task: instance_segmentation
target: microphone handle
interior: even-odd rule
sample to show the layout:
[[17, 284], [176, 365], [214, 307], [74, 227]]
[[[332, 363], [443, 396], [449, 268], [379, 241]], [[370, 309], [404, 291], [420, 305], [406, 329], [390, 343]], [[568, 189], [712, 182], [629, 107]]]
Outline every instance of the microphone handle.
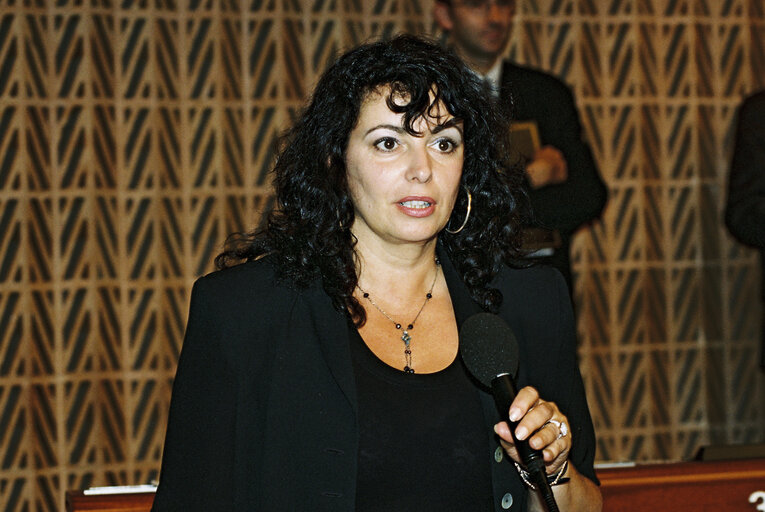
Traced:
[[510, 429], [514, 444], [522, 459], [527, 470], [531, 474], [533, 469], [541, 469], [544, 473], [544, 463], [542, 451], [531, 448], [528, 442], [528, 438], [522, 441], [516, 439], [515, 432], [518, 422], [509, 421], [509, 408], [517, 394], [516, 386], [509, 374], [502, 374], [494, 378], [491, 383], [493, 395], [498, 412], [501, 418], [508, 422]]
[[540, 492], [549, 512], [559, 512], [552, 491], [547, 479], [542, 451], [531, 448], [527, 439], [520, 441], [515, 437], [515, 430], [519, 422], [509, 420], [509, 408], [518, 393], [513, 378], [508, 374], [502, 374], [495, 377], [491, 382], [491, 388], [497, 410], [501, 418], [508, 422], [515, 447], [522, 459], [532, 481]]

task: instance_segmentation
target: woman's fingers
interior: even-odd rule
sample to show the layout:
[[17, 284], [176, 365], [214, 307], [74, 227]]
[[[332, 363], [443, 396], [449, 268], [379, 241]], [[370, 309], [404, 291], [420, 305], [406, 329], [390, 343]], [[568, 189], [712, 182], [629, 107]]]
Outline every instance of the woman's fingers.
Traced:
[[521, 389], [511, 405], [509, 412], [509, 417], [511, 421], [517, 421], [524, 417], [539, 401], [539, 394], [536, 389], [530, 386], [528, 386]]
[[535, 449], [540, 450], [554, 443], [558, 440], [558, 430], [553, 424], [549, 423], [550, 424], [544, 424], [538, 429], [534, 433], [529, 440], [529, 445]]
[[[515, 438], [520, 441], [528, 439], [529, 445], [534, 449], [542, 451], [544, 459], [548, 466], [548, 471], [555, 470], [566, 460], [571, 446], [571, 438], [568, 429], [568, 420], [559, 410], [555, 403], [542, 400], [537, 390], [532, 387], [525, 387], [519, 391], [510, 408], [509, 415], [511, 420], [517, 422], [515, 426]], [[519, 460], [510, 431], [510, 427], [507, 422], [501, 422], [494, 426], [503, 447], [514, 460]]]
[[[518, 440], [524, 440], [544, 426], [547, 421], [551, 419], [556, 412], [557, 408], [554, 403], [537, 400], [533, 407], [529, 409], [518, 424], [515, 430], [515, 435]], [[532, 445], [533, 448], [540, 449], [541, 447]]]
[[571, 445], [571, 441], [560, 435], [560, 431], [558, 427], [552, 423], [548, 423], [531, 437], [529, 442], [533, 448], [543, 450], [543, 457], [546, 462], [552, 462], [562, 454], [567, 454]]

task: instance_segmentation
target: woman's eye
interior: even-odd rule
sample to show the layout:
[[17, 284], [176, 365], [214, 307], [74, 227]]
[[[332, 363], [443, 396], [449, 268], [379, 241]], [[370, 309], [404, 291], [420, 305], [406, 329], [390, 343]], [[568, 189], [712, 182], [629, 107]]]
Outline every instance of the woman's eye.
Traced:
[[439, 151], [445, 153], [450, 153], [457, 149], [457, 144], [453, 141], [449, 139], [440, 139], [436, 141], [436, 146]]
[[389, 137], [385, 137], [376, 141], [374, 145], [377, 149], [384, 151], [391, 151], [395, 149], [398, 145], [398, 141], [396, 139]]

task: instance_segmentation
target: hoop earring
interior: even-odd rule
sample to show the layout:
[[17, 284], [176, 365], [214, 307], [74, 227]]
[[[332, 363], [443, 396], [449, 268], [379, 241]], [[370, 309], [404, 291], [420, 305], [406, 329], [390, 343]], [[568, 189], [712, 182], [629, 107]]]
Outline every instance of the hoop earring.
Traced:
[[466, 225], [470, 216], [471, 210], [472, 200], [472, 196], [469, 189], [463, 184], [463, 187], [467, 194], [468, 199], [466, 216], [462, 224], [458, 229], [453, 231], [445, 227], [444, 230], [451, 234], [456, 234], [462, 231]]

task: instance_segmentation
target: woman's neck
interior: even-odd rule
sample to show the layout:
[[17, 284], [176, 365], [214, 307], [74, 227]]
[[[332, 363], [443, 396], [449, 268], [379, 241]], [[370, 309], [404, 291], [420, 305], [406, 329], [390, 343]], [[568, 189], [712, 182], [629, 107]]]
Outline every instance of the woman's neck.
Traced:
[[369, 247], [360, 240], [356, 247], [356, 251], [358, 255], [357, 272], [360, 287], [371, 294], [406, 303], [414, 297], [421, 297], [424, 289], [430, 287], [436, 272], [436, 240], [422, 245], [409, 245], [393, 247]]

